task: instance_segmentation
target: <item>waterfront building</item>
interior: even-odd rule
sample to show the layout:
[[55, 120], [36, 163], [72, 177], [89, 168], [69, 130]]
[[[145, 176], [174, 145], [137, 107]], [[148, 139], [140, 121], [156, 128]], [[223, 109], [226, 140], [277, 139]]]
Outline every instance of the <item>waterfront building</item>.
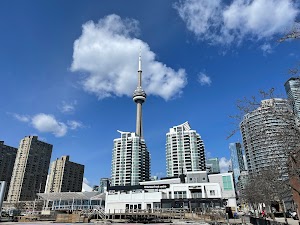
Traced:
[[125, 132], [119, 131], [121, 137], [114, 140], [114, 145], [112, 159], [112, 173], [111, 177], [113, 186], [120, 185], [135, 185], [142, 181], [150, 180], [150, 155], [146, 145], [145, 140], [143, 136], [142, 121], [142, 105], [146, 99], [146, 94], [142, 87], [142, 76], [141, 55], [139, 56], [138, 77], [138, 84], [136, 89], [133, 94], [133, 101], [137, 104], [136, 125], [136, 132]]
[[244, 158], [243, 151], [241, 143], [237, 143], [230, 143], [229, 145], [231, 160], [232, 168], [234, 176], [234, 180], [236, 184], [237, 183], [241, 172], [246, 170], [244, 162]]
[[93, 191], [89, 192], [61, 192], [43, 193], [39, 193], [37, 194], [39, 198], [43, 203], [43, 210], [60, 211], [70, 211], [68, 212], [76, 211], [78, 214], [78, 211], [87, 210], [100, 209], [98, 208], [104, 207], [105, 198], [105, 194], [104, 193], [100, 193]]
[[206, 167], [209, 171], [209, 173], [220, 173], [219, 159], [217, 158], [209, 158], [211, 159], [207, 159], [206, 166]]
[[131, 212], [136, 212], [137, 210], [168, 209], [174, 208], [195, 210], [196, 208], [217, 207], [222, 207], [223, 203], [221, 190], [219, 184], [215, 183], [201, 182], [182, 183], [180, 178], [170, 178], [168, 179], [163, 179], [155, 181], [140, 182], [140, 184], [135, 186], [109, 187], [107, 194], [106, 192], [105, 211], [106, 213], [113, 212], [118, 213]]
[[57, 192], [79, 192], [82, 190], [82, 186], [84, 171], [84, 165], [69, 161], [69, 156], [63, 156], [60, 158], [58, 158], [51, 164], [49, 176], [47, 183], [46, 189], [46, 193]]
[[35, 199], [37, 193], [44, 192], [45, 188], [46, 182], [49, 166], [52, 150], [52, 145], [44, 142], [40, 141], [37, 136], [27, 136], [21, 140], [17, 153], [16, 159], [14, 165], [11, 181], [9, 186], [9, 190], [7, 198], [7, 202], [13, 203], [21, 201], [31, 201]]
[[289, 101], [293, 108], [294, 113], [300, 120], [300, 78], [298, 77], [293, 77], [289, 79], [288, 79], [284, 85], [285, 87], [286, 93], [288, 97]]
[[200, 135], [195, 131], [197, 130], [192, 130], [188, 122], [186, 122], [180, 125], [172, 127], [166, 135], [166, 155], [167, 175], [168, 177], [179, 176], [182, 172], [186, 173], [192, 171], [202, 171], [206, 170], [205, 159], [204, 145]]
[[260, 107], [245, 115], [240, 125], [243, 142], [249, 174], [250, 175], [265, 168], [276, 165], [279, 170], [286, 171], [286, 162], [289, 152], [297, 148], [300, 140], [298, 131], [295, 129], [296, 125], [293, 112], [287, 100], [278, 98], [272, 99], [262, 100]]
[[232, 171], [227, 173], [213, 174], [209, 174], [208, 176], [209, 182], [214, 183], [218, 183], [222, 192], [222, 198], [224, 199], [224, 203], [227, 207], [231, 207], [236, 210], [237, 205], [236, 198], [236, 192], [234, 184], [233, 175]]
[[5, 201], [7, 196], [8, 190], [8, 186], [9, 186], [13, 170], [15, 160], [17, 152], [17, 148], [12, 147], [4, 144], [4, 141], [0, 141], [0, 181], [4, 181], [6, 182], [6, 186], [4, 194], [4, 199]]
[[188, 172], [179, 178], [164, 178], [160, 180], [140, 182], [139, 185], [131, 186], [110, 186], [106, 194], [105, 209], [106, 213], [112, 212], [116, 213], [135, 212], [139, 210], [164, 209], [185, 209], [191, 211], [201, 208], [204, 209], [212, 207], [223, 207], [224, 203], [229, 207], [231, 207], [234, 211], [237, 207], [235, 199], [235, 191], [233, 183], [232, 173], [218, 174], [214, 174], [208, 175], [206, 171], [199, 171], [195, 172]]

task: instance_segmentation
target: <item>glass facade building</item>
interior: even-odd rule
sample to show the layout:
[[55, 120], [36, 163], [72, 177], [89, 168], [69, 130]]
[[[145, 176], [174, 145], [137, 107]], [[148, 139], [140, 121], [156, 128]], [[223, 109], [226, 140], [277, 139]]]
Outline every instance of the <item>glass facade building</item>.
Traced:
[[242, 171], [246, 170], [245, 167], [243, 153], [243, 151], [241, 143], [230, 143], [229, 145], [231, 160], [233, 173], [234, 175], [234, 180], [236, 184], [237, 182], [241, 172]]
[[209, 171], [207, 172], [212, 173], [220, 173], [219, 159], [217, 158], [209, 158], [211, 159], [207, 159], [206, 166], [208, 170], [209, 168]]
[[206, 171], [205, 156], [204, 145], [202, 140], [199, 134], [194, 130], [192, 130], [188, 122], [182, 124], [169, 129], [169, 131], [166, 135], [166, 154], [167, 176], [170, 177], [175, 176], [179, 176], [182, 172], [199, 171]]

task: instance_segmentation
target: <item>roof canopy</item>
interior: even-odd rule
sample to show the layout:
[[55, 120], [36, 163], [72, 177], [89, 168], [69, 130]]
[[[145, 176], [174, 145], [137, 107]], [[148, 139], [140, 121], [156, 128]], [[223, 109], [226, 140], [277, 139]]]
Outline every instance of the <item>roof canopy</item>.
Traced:
[[62, 192], [56, 193], [52, 192], [54, 193], [38, 193], [37, 195], [41, 198], [45, 200], [55, 201], [56, 200], [71, 200], [75, 199], [90, 200], [100, 200], [100, 199], [104, 200], [105, 198], [105, 193], [98, 194], [100, 193], [98, 192]]

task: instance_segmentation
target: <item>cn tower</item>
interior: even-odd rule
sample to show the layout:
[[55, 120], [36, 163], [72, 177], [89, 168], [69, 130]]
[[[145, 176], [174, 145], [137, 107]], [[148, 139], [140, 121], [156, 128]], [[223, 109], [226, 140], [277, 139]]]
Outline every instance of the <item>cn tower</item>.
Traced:
[[136, 89], [133, 94], [133, 101], [137, 104], [137, 108], [136, 127], [136, 135], [140, 137], [143, 137], [142, 124], [142, 104], [145, 102], [146, 98], [146, 94], [144, 90], [142, 88], [142, 70], [141, 52], [139, 56], [138, 71], [138, 85]]
[[141, 53], [139, 54], [138, 73], [138, 84], [136, 89], [133, 94], [133, 100], [137, 105], [136, 130], [135, 132], [130, 132], [118, 131], [122, 137], [114, 139], [114, 148], [113, 148], [111, 184], [113, 186], [137, 185], [142, 181], [146, 181], [150, 180], [150, 155], [143, 137], [142, 124], [142, 105], [146, 99], [146, 94], [142, 87], [142, 68]]

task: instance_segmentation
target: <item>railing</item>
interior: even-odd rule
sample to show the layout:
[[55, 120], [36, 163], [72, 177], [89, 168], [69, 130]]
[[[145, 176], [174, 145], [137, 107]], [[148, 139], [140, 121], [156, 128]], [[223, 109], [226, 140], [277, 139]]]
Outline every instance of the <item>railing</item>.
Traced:
[[141, 219], [146, 218], [151, 219], [189, 219], [194, 220], [194, 219], [206, 221], [211, 221], [226, 222], [226, 215], [225, 210], [216, 209], [212, 210], [196, 209], [192, 210], [183, 208], [151, 208], [149, 209], [120, 209], [106, 210], [106, 218], [125, 218]]
[[105, 219], [106, 217], [106, 215], [103, 207], [99, 206], [95, 206], [93, 207], [95, 208], [91, 209], [82, 210], [80, 213], [81, 216], [87, 216], [89, 220], [90, 219], [94, 216], [97, 215], [102, 219]]
[[69, 210], [73, 211], [82, 210], [88, 210], [93, 209], [99, 206], [97, 205], [56, 205], [52, 207], [48, 207], [47, 209], [58, 210]]

